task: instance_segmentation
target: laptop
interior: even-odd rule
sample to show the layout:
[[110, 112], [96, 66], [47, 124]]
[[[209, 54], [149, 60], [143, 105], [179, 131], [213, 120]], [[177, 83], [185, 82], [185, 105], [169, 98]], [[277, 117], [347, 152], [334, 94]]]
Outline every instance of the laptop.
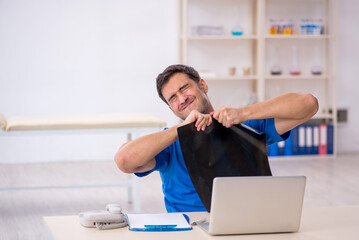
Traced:
[[299, 231], [306, 180], [306, 176], [271, 177], [273, 176], [257, 176], [255, 177], [218, 177], [214, 179], [213, 185], [211, 209], [209, 222], [197, 222], [197, 225], [207, 232], [212, 235], [243, 234], [252, 234], [271, 233], [294, 232]]

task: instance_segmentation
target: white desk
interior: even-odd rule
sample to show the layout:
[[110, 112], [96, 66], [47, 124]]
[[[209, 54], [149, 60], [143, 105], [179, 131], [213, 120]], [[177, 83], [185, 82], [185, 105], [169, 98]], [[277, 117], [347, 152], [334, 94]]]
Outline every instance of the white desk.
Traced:
[[[64, 216], [44, 217], [44, 220], [49, 227], [53, 235], [56, 240], [80, 240], [84, 239], [88, 240], [97, 239], [105, 240], [124, 239], [129, 240], [133, 239], [160, 240], [185, 240], [194, 239], [198, 240], [203, 239], [225, 239], [229, 240], [234, 239], [239, 239], [243, 240], [252, 239], [286, 240], [290, 239], [299, 240], [340, 240], [359, 239], [359, 206], [341, 206], [337, 207], [327, 207], [305, 208], [303, 210], [301, 225], [299, 232], [295, 233], [270, 234], [250, 235], [211, 236], [195, 226], [192, 231], [172, 232], [137, 232], [129, 231], [127, 227], [119, 229], [107, 230], [99, 230], [92, 228], [84, 228], [79, 224], [77, 216]], [[207, 214], [205, 213], [188, 213], [191, 222], [202, 218]]]

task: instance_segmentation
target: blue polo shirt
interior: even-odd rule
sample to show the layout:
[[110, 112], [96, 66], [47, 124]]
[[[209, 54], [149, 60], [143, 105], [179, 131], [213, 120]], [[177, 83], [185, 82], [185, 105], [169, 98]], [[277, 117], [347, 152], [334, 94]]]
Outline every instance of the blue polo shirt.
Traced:
[[[136, 173], [137, 176], [142, 177], [147, 175], [154, 171], [159, 171], [162, 181], [162, 189], [164, 196], [165, 205], [168, 212], [191, 212], [206, 211], [206, 210], [199, 197], [193, 185], [187, 170], [182, 154], [179, 142], [178, 140], [172, 144], [155, 156], [156, 164], [153, 170], [142, 173]], [[290, 136], [290, 131], [280, 136], [276, 131], [273, 118], [269, 119], [259, 120], [250, 120], [242, 123], [262, 133], [266, 133], [266, 141], [267, 145], [285, 140]]]

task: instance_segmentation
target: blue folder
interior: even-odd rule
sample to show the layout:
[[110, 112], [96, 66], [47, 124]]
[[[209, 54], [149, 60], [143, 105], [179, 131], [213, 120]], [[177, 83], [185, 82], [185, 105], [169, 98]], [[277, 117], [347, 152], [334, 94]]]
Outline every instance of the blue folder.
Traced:
[[313, 125], [308, 124], [306, 125], [305, 126], [305, 154], [308, 155], [312, 155], [314, 153], [313, 142]]
[[299, 155], [305, 155], [306, 153], [306, 131], [305, 131], [306, 129], [304, 125], [300, 125], [298, 129], [298, 140], [299, 152], [298, 150]]
[[293, 135], [291, 132], [288, 138], [285, 142], [284, 149], [284, 154], [285, 156], [289, 156], [293, 155]]
[[332, 124], [328, 124], [327, 127], [327, 153], [329, 154], [333, 154], [334, 142], [334, 128]]
[[314, 155], [318, 155], [319, 153], [319, 125], [317, 124], [315, 125], [313, 125], [313, 153]]
[[278, 149], [278, 156], [283, 156], [284, 155], [284, 151], [285, 143], [286, 142], [282, 141], [277, 143]]
[[292, 129], [291, 133], [292, 141], [292, 155], [299, 155], [299, 147], [298, 143], [299, 139], [298, 132], [298, 126], [293, 129]]

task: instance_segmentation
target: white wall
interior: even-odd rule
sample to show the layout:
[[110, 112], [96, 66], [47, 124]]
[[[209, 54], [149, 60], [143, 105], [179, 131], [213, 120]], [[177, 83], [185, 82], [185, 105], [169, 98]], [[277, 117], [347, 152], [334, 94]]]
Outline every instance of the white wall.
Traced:
[[[177, 0], [158, 0], [154, 1], [138, 0], [129, 1], [109, 0], [58, 0], [0, 0], [0, 112], [7, 117], [18, 115], [69, 114], [83, 114], [127, 112], [150, 112], [163, 118], [168, 122], [175, 121], [171, 113], [157, 96], [155, 88], [155, 78], [160, 71], [177, 60]], [[0, 136], [0, 162], [35, 161], [51, 160], [112, 158], [114, 153], [124, 140], [117, 135], [110, 136], [94, 135], [68, 136], [59, 134], [59, 136], [49, 135], [24, 136], [18, 137]]]
[[351, 152], [359, 150], [359, 130], [358, 126], [359, 120], [358, 94], [359, 84], [358, 70], [359, 56], [359, 35], [357, 23], [359, 22], [359, 17], [358, 13], [359, 5], [359, 1], [353, 0], [338, 0], [338, 42], [337, 75], [337, 103], [338, 107], [347, 108], [349, 109], [349, 119], [347, 124], [339, 125], [338, 130], [338, 152]]
[[[0, 112], [7, 117], [19, 115], [66, 114], [80, 114], [130, 112], [151, 112], [163, 118], [171, 125], [177, 122], [167, 107], [158, 99], [155, 87], [155, 76], [168, 65], [177, 62], [177, 0], [158, 0], [154, 1], [138, 0], [129, 1], [73, 0], [62, 1], [48, 0], [1, 0], [0, 5]], [[19, 162], [87, 159], [111, 159], [118, 146], [125, 141], [124, 136], [116, 134], [56, 135], [41, 135], [9, 136], [0, 132], [0, 162]], [[356, 75], [359, 37], [355, 24], [359, 21], [359, 17], [356, 11], [359, 7], [359, 2], [355, 0], [339, 0], [338, 67], [338, 106], [349, 107], [349, 122], [338, 129], [338, 148], [340, 152], [355, 151], [359, 142], [359, 129], [353, 125], [359, 121], [359, 111], [354, 101], [359, 85]]]

